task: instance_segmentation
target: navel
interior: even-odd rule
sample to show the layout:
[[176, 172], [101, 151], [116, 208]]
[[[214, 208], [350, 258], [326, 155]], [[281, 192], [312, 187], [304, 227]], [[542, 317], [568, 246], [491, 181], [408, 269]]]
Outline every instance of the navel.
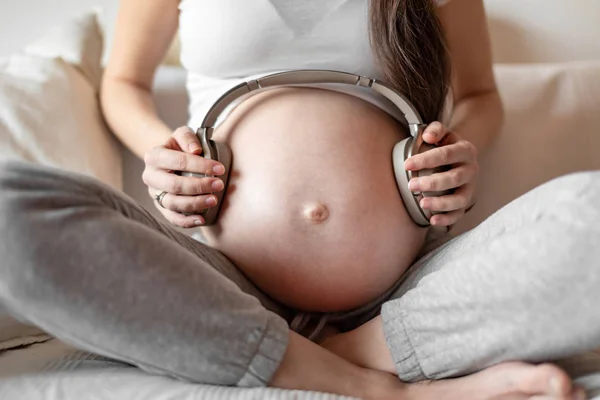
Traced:
[[329, 210], [326, 205], [318, 202], [309, 203], [304, 206], [302, 210], [302, 217], [308, 222], [316, 224], [323, 223], [329, 216]]

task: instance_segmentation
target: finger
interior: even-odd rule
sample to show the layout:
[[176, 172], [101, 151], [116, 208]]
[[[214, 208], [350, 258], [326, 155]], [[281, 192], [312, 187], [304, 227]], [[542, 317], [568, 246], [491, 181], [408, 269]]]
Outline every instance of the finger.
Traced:
[[429, 124], [426, 128], [423, 133], [423, 140], [430, 144], [435, 144], [442, 140], [447, 133], [448, 132], [444, 125], [440, 122], [436, 121]]
[[162, 207], [172, 212], [184, 214], [197, 214], [206, 209], [215, 206], [217, 203], [217, 197], [214, 195], [204, 195], [190, 196], [176, 195], [168, 193], [162, 198]]
[[434, 197], [425, 197], [421, 199], [419, 203], [421, 208], [436, 212], [446, 212], [458, 210], [462, 210], [465, 211], [471, 200], [475, 186], [469, 184], [459, 187], [453, 194]]
[[156, 169], [162, 169], [174, 171], [184, 171], [212, 175], [210, 174], [222, 175], [225, 171], [224, 165], [214, 160], [209, 160], [194, 154], [189, 154], [179, 151], [169, 149], [159, 146], [146, 153], [144, 160], [146, 165], [153, 167]]
[[172, 194], [181, 195], [193, 195], [206, 194], [220, 191], [224, 189], [224, 184], [222, 180], [218, 178], [200, 178], [192, 176], [180, 176], [161, 170], [146, 169], [142, 175], [143, 182], [149, 187], [153, 188], [160, 192], [165, 191]]
[[463, 209], [457, 210], [441, 214], [436, 214], [431, 217], [430, 221], [431, 225], [436, 226], [450, 226], [456, 223], [464, 214], [464, 210]]
[[414, 178], [409, 181], [408, 188], [414, 192], [430, 192], [447, 190], [457, 188], [475, 179], [478, 171], [478, 167], [477, 164], [465, 164], [454, 167], [447, 171], [435, 173], [428, 176]]
[[[163, 197], [161, 202], [163, 205], [159, 204], [156, 200], [153, 202], [155, 206], [164, 217], [173, 225], [182, 227], [187, 228], [204, 225], [205, 221], [204, 217], [200, 215], [196, 214], [190, 214], [186, 215], [176, 212], [170, 210], [164, 207], [164, 200], [168, 195], [168, 194]], [[152, 198], [155, 199], [157, 194], [161, 192], [154, 189], [149, 188], [149, 193]]]
[[176, 141], [182, 151], [198, 155], [202, 153], [202, 148], [199, 140], [195, 133], [188, 127], [184, 126], [176, 129], [172, 136]]
[[184, 228], [191, 228], [201, 226], [205, 224], [205, 219], [200, 215], [186, 215], [161, 208], [159, 204], [157, 206], [163, 215], [171, 224]]
[[476, 150], [473, 144], [465, 140], [461, 140], [456, 143], [438, 147], [432, 149], [415, 155], [409, 158], [405, 162], [405, 168], [408, 170], [419, 170], [429, 168], [433, 168], [446, 165], [450, 165], [458, 163], [474, 163], [476, 160]]

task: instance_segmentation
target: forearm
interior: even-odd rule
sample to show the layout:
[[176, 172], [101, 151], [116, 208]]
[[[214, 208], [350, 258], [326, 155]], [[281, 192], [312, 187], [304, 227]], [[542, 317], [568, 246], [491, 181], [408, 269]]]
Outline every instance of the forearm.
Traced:
[[485, 153], [495, 138], [499, 133], [503, 123], [504, 112], [501, 100], [496, 90], [464, 97], [455, 104], [452, 116], [449, 124], [449, 128], [458, 133], [460, 137], [469, 141], [474, 144], [480, 155]]
[[102, 85], [101, 104], [107, 123], [115, 134], [133, 153], [142, 159], [146, 152], [152, 148], [165, 142], [172, 131], [157, 115], [150, 90], [115, 77], [105, 77]]

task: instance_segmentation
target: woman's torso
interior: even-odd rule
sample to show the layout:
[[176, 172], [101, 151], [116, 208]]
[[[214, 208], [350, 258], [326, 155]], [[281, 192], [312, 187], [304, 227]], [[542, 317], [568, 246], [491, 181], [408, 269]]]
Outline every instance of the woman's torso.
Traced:
[[391, 161], [392, 147], [405, 136], [397, 122], [378, 108], [353, 96], [322, 89], [286, 88], [263, 92], [242, 103], [215, 132], [213, 139], [230, 144], [233, 155], [233, 168], [217, 225], [201, 228], [207, 242], [224, 253], [259, 287], [274, 298], [293, 307], [308, 311], [339, 311], [354, 308], [367, 303], [380, 295], [396, 282], [412, 262], [423, 243], [425, 232], [411, 221], [398, 193]]
[[[354, 97], [320, 89], [290, 88], [260, 94], [241, 104], [216, 132], [215, 139], [229, 142], [234, 154], [233, 175], [218, 225], [202, 229], [210, 243], [228, 256], [260, 287], [274, 298], [294, 307], [314, 311], [334, 311], [356, 307], [379, 295], [395, 282], [411, 263], [423, 242], [425, 232], [410, 221], [397, 192], [391, 164], [391, 148], [404, 134], [399, 125], [382, 110]], [[363, 0], [307, 0], [300, 2], [285, 0], [222, 0], [218, 2], [183, 0], [181, 4], [180, 29], [183, 65], [189, 71], [188, 88], [190, 96], [190, 125], [197, 128], [209, 106], [228, 88], [253, 76], [282, 70], [310, 68], [340, 70], [379, 78], [369, 44], [368, 21], [368, 2]]]

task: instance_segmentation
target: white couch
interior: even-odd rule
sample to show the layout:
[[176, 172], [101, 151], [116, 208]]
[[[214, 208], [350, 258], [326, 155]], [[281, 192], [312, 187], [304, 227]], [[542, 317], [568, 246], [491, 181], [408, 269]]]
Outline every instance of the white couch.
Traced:
[[[600, 47], [595, 42], [600, 35], [600, 26], [592, 16], [600, 16], [600, 2], [593, 0], [580, 0], [568, 3], [561, 0], [486, 0], [490, 17], [497, 78], [506, 109], [506, 123], [501, 135], [483, 159], [476, 206], [453, 231], [459, 233], [469, 229], [506, 203], [537, 185], [559, 175], [586, 169], [600, 169], [600, 108], [597, 101], [600, 96]], [[110, 37], [116, 11], [117, 0], [64, 0], [59, 8], [48, 0], [23, 0], [1, 6], [0, 31], [4, 40], [0, 41], [0, 57], [18, 49], [52, 25], [95, 5], [104, 6], [103, 19]], [[94, 378], [66, 374], [60, 375], [63, 391], [75, 397], [86, 388], [100, 391], [111, 379], [114, 385], [133, 384], [146, 388], [146, 393], [163, 391], [161, 395], [192, 399], [199, 394], [194, 388], [175, 385], [164, 380], [154, 381], [130, 371], [118, 376], [94, 371]], [[155, 84], [155, 97], [160, 115], [173, 127], [184, 124], [187, 118], [187, 97], [183, 86], [185, 75], [180, 68], [165, 66], [160, 69]], [[8, 365], [15, 373], [17, 364], [26, 371], [28, 362], [34, 363], [41, 352], [52, 357], [63, 354], [72, 355], [73, 351], [55, 339], [40, 345], [33, 345], [27, 355], [33, 357], [26, 359], [23, 352], [0, 355], [0, 364]], [[143, 164], [122, 148], [124, 164], [124, 190], [152, 210], [153, 205], [140, 178]], [[14, 395], [27, 388], [33, 396], [43, 384], [56, 385], [56, 380], [29, 380], [20, 378], [0, 384], [0, 397]], [[108, 398], [125, 398], [133, 392], [112, 392]], [[263, 392], [255, 398], [267, 398]], [[32, 341], [48, 339], [39, 336]], [[272, 392], [273, 398], [284, 398]], [[0, 367], [0, 375], [8, 370]], [[32, 337], [36, 336], [34, 332], [26, 332]], [[0, 315], [0, 334], [3, 327]]]

